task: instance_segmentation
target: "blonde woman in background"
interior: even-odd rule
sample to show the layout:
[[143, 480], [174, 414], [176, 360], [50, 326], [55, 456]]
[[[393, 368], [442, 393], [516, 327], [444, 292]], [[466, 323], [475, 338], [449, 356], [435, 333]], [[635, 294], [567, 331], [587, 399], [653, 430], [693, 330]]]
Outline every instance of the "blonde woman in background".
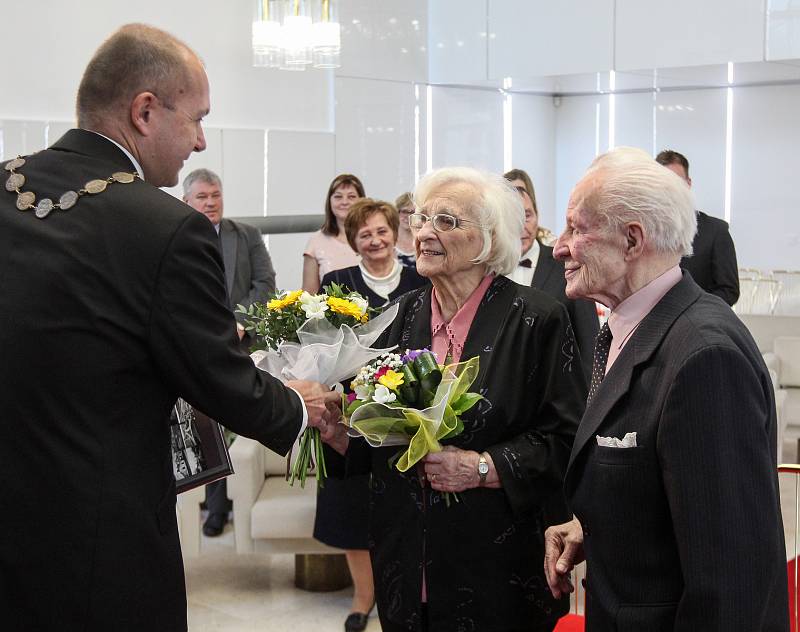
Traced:
[[410, 267], [415, 267], [416, 261], [415, 249], [413, 237], [409, 224], [409, 217], [414, 213], [415, 209], [413, 201], [410, 193], [407, 192], [402, 194], [396, 199], [395, 206], [399, 214], [399, 229], [397, 235], [397, 242], [395, 248], [398, 259], [403, 266]]

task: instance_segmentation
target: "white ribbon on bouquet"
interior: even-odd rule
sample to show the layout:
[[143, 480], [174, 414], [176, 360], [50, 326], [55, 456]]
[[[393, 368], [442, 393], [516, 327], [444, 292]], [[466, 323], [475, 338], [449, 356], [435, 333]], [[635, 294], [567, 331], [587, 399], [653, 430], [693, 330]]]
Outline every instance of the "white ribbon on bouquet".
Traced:
[[250, 355], [256, 366], [283, 381], [298, 380], [309, 380], [319, 382], [333, 387], [345, 379], [355, 376], [360, 368], [381, 355], [395, 349], [396, 345], [388, 348], [376, 349], [370, 347], [396, 318], [400, 306], [394, 305], [365, 324], [354, 327], [346, 325], [335, 327], [326, 319], [308, 319], [298, 330], [299, 343], [291, 342], [282, 342], [276, 350], [259, 350]]

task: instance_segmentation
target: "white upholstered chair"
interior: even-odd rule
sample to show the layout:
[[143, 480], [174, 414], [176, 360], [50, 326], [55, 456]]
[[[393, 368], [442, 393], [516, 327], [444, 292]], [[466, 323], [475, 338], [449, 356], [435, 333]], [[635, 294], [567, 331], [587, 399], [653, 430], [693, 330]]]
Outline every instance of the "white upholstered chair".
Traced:
[[338, 550], [327, 546], [313, 538], [317, 488], [315, 477], [309, 476], [303, 489], [297, 480], [292, 488], [285, 479], [286, 471], [286, 459], [269, 450], [258, 442], [239, 436], [231, 446], [230, 453], [235, 473], [228, 478], [228, 493], [233, 502], [234, 526], [236, 549], [238, 553], [262, 552], [267, 553], [342, 553]]

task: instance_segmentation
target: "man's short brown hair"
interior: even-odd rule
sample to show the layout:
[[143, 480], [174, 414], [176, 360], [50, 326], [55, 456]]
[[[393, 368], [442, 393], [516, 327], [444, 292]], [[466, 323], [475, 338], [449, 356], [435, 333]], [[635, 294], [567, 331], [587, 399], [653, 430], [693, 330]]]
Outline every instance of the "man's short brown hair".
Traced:
[[689, 161], [685, 156], [678, 152], [670, 149], [667, 149], [660, 152], [655, 159], [658, 163], [664, 166], [668, 166], [672, 164], [680, 164], [684, 169], [687, 179], [689, 176]]

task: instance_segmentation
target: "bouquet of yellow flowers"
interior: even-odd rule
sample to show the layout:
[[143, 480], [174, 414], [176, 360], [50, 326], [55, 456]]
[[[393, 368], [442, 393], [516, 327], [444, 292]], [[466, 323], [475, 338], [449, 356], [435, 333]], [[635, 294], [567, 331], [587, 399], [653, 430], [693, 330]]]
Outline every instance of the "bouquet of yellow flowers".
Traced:
[[325, 319], [334, 328], [346, 325], [353, 327], [366, 323], [375, 312], [361, 295], [355, 292], [346, 292], [342, 286], [334, 283], [323, 288], [323, 293], [313, 295], [302, 290], [286, 291], [279, 293], [266, 303], [255, 303], [246, 308], [237, 304], [237, 312], [246, 315], [246, 330], [254, 334], [256, 341], [250, 351], [269, 349], [278, 350], [282, 343], [287, 342], [299, 343], [298, 331], [308, 321]]
[[[237, 305], [237, 312], [245, 314], [245, 329], [254, 334], [256, 340], [251, 356], [257, 367], [284, 381], [295, 380], [312, 380], [334, 387], [343, 380], [354, 376], [360, 367], [390, 349], [372, 349], [371, 346], [394, 319], [398, 308], [394, 306], [381, 314], [369, 308], [366, 299], [356, 292], [350, 292], [338, 284], [323, 287], [323, 293], [313, 295], [301, 290], [283, 291], [264, 304], [258, 303], [246, 308]], [[321, 486], [326, 475], [320, 437], [317, 429], [309, 428], [300, 438], [300, 451], [292, 467], [290, 485], [298, 478], [304, 487], [307, 471], [317, 460], [316, 478]]]

